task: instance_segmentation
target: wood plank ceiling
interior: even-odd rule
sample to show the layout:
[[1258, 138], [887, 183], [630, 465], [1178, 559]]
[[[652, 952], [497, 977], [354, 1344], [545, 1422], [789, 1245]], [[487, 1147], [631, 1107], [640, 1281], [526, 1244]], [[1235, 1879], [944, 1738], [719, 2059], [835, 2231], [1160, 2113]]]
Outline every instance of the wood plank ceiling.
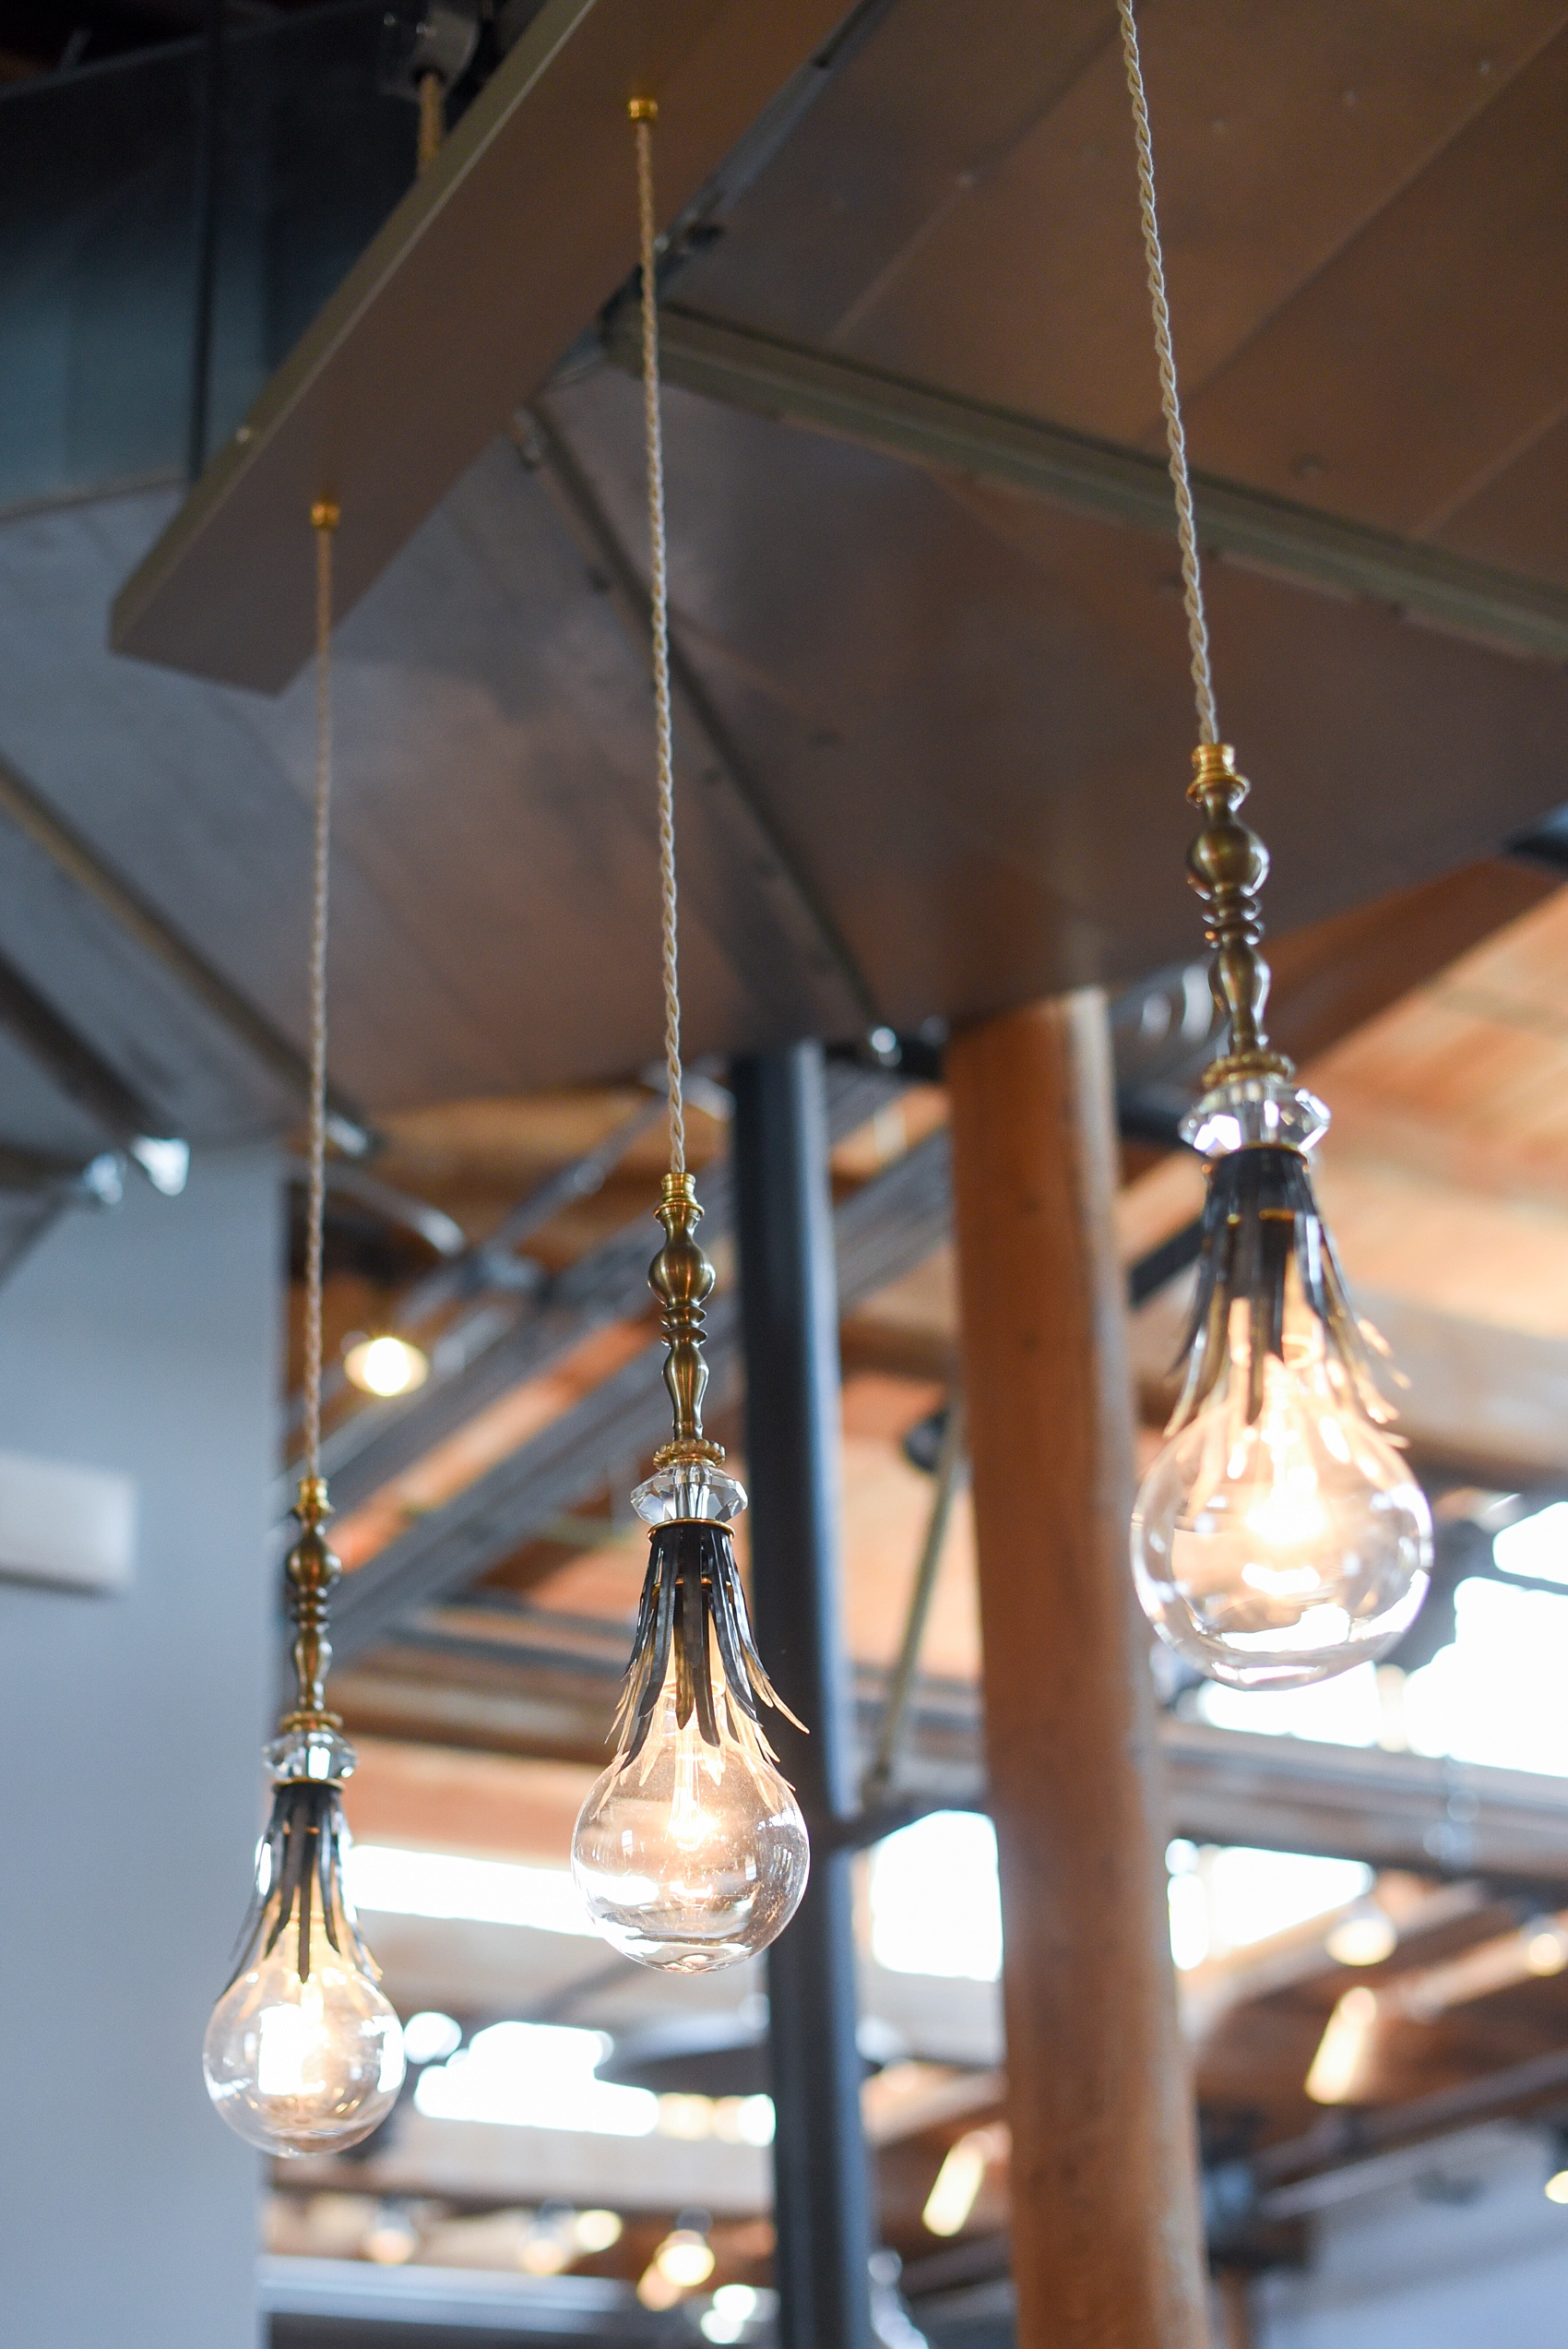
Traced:
[[[716, 733], [683, 735], [691, 1041], [695, 1051], [981, 1012], [1087, 978], [1120, 984], [1191, 951], [1192, 912], [1180, 879], [1190, 720], [1171, 554], [1166, 542], [672, 392], [668, 402], [676, 635]], [[1178, 335], [1200, 461], [1267, 494], [1566, 581], [1562, 489], [1550, 463], [1568, 388], [1555, 267], [1564, 203], [1554, 98], [1568, 54], [1562, 6], [1318, 7], [1150, 1], [1145, 24]], [[343, 942], [338, 1030], [343, 1082], [382, 1107], [628, 1073], [655, 1050], [643, 661], [561, 512], [561, 482], [526, 425], [482, 459], [348, 615], [341, 632]], [[1145, 449], [1155, 447], [1156, 399], [1111, 8], [899, 0], [851, 52], [765, 168], [671, 259], [670, 292], [684, 306]], [[1273, 922], [1290, 928], [1454, 869], [1547, 815], [1568, 770], [1568, 683], [1559, 666], [1414, 626], [1384, 604], [1330, 597], [1228, 562], [1210, 566], [1220, 703], [1276, 856]], [[158, 897], [165, 838], [183, 831], [178, 914], [280, 1018], [297, 1018], [297, 912], [275, 845], [298, 830], [304, 682], [278, 703], [101, 657], [85, 642], [151, 513], [115, 531], [51, 516], [26, 542], [51, 541], [72, 645], [0, 574], [24, 659], [49, 683], [52, 716], [0, 681], [0, 742]], [[636, 575], [642, 541], [636, 394], [585, 344], [546, 396], [551, 419]], [[837, 965], [802, 906], [819, 908], [854, 971]]]
[[[1509, 5], [1261, 6], [1249, 0], [1151, 0], [1140, 12], [1178, 354], [1195, 462], [1230, 479], [1546, 578], [1568, 579], [1561, 468], [1551, 462], [1568, 399], [1568, 334], [1561, 296], [1568, 199], [1556, 129], [1568, 89], [1568, 13], [1554, 0]], [[1125, 443], [1156, 447], [1159, 436], [1121, 64], [1110, 10], [1095, 6], [988, 9], [983, 30], [953, 0], [907, 0], [882, 46], [845, 76], [741, 210], [734, 233], [691, 269], [682, 301], [994, 404]], [[806, 253], [832, 253], [831, 268], [802, 270]]]

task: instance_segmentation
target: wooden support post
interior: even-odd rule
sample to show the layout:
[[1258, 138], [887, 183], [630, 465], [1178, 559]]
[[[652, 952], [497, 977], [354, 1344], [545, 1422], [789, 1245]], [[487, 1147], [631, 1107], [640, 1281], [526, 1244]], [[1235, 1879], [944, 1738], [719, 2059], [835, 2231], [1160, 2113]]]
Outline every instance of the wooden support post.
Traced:
[[986, 1747], [1001, 1858], [1017, 2349], [1206, 2349], [1207, 2331], [1190, 2092], [1177, 2030], [1161, 1856], [1165, 1830], [1146, 1628], [1134, 1604], [1127, 1559], [1134, 1424], [1112, 1219], [1116, 1163], [1109, 1027], [1100, 993], [1090, 989], [1022, 1009], [960, 1035], [950, 1047], [956, 1226], [984, 1640]]

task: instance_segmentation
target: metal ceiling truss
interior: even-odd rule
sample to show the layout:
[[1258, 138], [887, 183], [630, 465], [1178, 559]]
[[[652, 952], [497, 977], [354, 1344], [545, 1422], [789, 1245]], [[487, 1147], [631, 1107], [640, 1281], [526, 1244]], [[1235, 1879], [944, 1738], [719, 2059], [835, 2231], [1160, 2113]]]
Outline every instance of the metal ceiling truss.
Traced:
[[[322, 1461], [339, 1511], [353, 1508], [516, 1386], [540, 1375], [596, 1330], [612, 1322], [636, 1318], [648, 1310], [647, 1267], [655, 1241], [641, 1218], [546, 1282], [529, 1288], [509, 1277], [505, 1287], [486, 1274], [483, 1250], [467, 1261], [472, 1294], [494, 1292], [476, 1314], [432, 1348], [433, 1378], [406, 1401], [365, 1406], [327, 1437]], [[836, 1061], [828, 1066], [827, 1092], [830, 1137], [838, 1141], [898, 1096], [902, 1080], [881, 1070]], [[580, 1192], [570, 1168], [518, 1206], [488, 1245], [491, 1250], [520, 1239]], [[733, 1222], [730, 1167], [723, 1162], [707, 1167], [701, 1174], [706, 1238], [710, 1248], [728, 1235]], [[443, 1266], [407, 1301], [410, 1310], [454, 1294], [460, 1265]], [[287, 1513], [299, 1471], [292, 1464], [276, 1490], [278, 1516]], [[591, 1167], [614, 1163], [600, 1151], [577, 1163]], [[628, 1441], [618, 1455], [623, 1461], [636, 1447]]]
[[0, 1021], [59, 1090], [101, 1127], [115, 1147], [134, 1161], [157, 1189], [172, 1195], [183, 1189], [189, 1161], [185, 1143], [170, 1133], [166, 1121], [39, 992], [17, 967], [0, 954]]
[[[120, 933], [162, 971], [302, 1107], [309, 1101], [310, 1073], [306, 1056], [180, 934], [73, 829], [15, 767], [0, 758], [0, 818], [44, 855], [49, 864], [103, 912]], [[379, 1141], [359, 1110], [334, 1088], [328, 1093], [329, 1135], [336, 1147], [355, 1158], [371, 1155]]]
[[[414, 1614], [467, 1587], [504, 1560], [558, 1515], [600, 1490], [628, 1460], [652, 1451], [669, 1417], [661, 1344], [657, 1341], [445, 1506], [421, 1520], [344, 1581], [335, 1616], [334, 1643], [340, 1659], [361, 1654]], [[861, 1187], [835, 1214], [840, 1306], [846, 1312], [930, 1257], [947, 1235], [950, 1218], [949, 1143], [939, 1131]], [[741, 1366], [738, 1304], [733, 1289], [710, 1307], [706, 1332], [709, 1407], [717, 1413], [736, 1398]], [[620, 1314], [599, 1313], [598, 1319], [623, 1318], [646, 1309], [647, 1236], [642, 1230], [612, 1245], [629, 1275], [636, 1248], [636, 1305], [624, 1294]], [[722, 1232], [733, 1212], [727, 1167], [721, 1184], [706, 1175], [710, 1232]], [[557, 1308], [552, 1353], [564, 1352], [569, 1317]]]
[[[668, 304], [660, 316], [660, 361], [666, 381], [732, 407], [842, 437], [924, 467], [1005, 487], [1091, 517], [1171, 537], [1176, 519], [1168, 470], [1158, 457], [901, 378], [822, 351], [795, 344]], [[1368, 598], [1437, 628], [1513, 652], [1568, 662], [1568, 590], [1506, 573], [1430, 544], [1410, 541], [1195, 471], [1193, 484], [1202, 544], [1233, 563], [1331, 594]], [[638, 364], [631, 310], [622, 303], [612, 315], [605, 348], [613, 363], [635, 373]]]

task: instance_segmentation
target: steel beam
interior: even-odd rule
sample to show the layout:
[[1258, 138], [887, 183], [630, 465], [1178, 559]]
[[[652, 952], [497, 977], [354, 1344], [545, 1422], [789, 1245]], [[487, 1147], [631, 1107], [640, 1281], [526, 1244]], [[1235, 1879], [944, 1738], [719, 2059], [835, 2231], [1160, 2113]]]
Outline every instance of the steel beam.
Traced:
[[[634, 1318], [648, 1309], [647, 1266], [655, 1243], [642, 1217], [563, 1271], [540, 1296], [529, 1299], [509, 1292], [511, 1314], [476, 1333], [471, 1353], [456, 1347], [453, 1367], [445, 1367], [446, 1341], [434, 1348], [434, 1377], [416, 1395], [395, 1403], [365, 1405], [327, 1437], [322, 1462], [341, 1513], [417, 1461], [501, 1395], [547, 1368], [583, 1339], [611, 1321]], [[901, 1090], [900, 1080], [880, 1071], [838, 1064], [830, 1074], [829, 1119], [836, 1140], [855, 1129]], [[486, 1246], [513, 1246], [577, 1194], [568, 1168], [562, 1190], [547, 1184], [537, 1196], [539, 1216], [525, 1200]], [[727, 1163], [704, 1169], [705, 1235], [711, 1246], [727, 1236], [731, 1216], [731, 1185]], [[419, 1311], [440, 1296], [452, 1268], [445, 1267], [417, 1287], [410, 1303]], [[280, 1482], [274, 1497], [279, 1518], [291, 1509], [299, 1471], [297, 1463]], [[576, 1165], [592, 1166], [591, 1153]]]
[[[662, 1383], [663, 1349], [656, 1341], [515, 1453], [441, 1508], [427, 1515], [344, 1580], [335, 1609], [334, 1647], [341, 1660], [362, 1652], [423, 1608], [461, 1590], [500, 1563], [562, 1511], [599, 1490], [630, 1456], [651, 1450], [667, 1430], [668, 1401]], [[947, 1223], [947, 1149], [945, 1134], [938, 1132], [863, 1186], [838, 1211], [836, 1221], [840, 1293], [848, 1307], [925, 1259], [940, 1243]], [[719, 1296], [707, 1318], [708, 1398], [715, 1412], [733, 1400], [739, 1386], [740, 1336], [734, 1296]], [[593, 1325], [560, 1308], [533, 1331], [538, 1368]], [[629, 1284], [634, 1258], [638, 1290], [633, 1312], [645, 1306], [649, 1241], [640, 1230], [614, 1245]], [[517, 1384], [525, 1330], [505, 1353]], [[728, 1205], [711, 1174], [703, 1186], [711, 1199]]]
[[[1360, 1860], [1373, 1867], [1478, 1877], [1497, 1884], [1527, 1886], [1559, 1904], [1568, 1886], [1568, 1782], [1450, 1760], [1212, 1728], [1165, 1714], [1158, 1726], [1167, 1783], [1169, 1833], [1199, 1842], [1278, 1849]], [[601, 1756], [630, 1628], [607, 1622], [593, 1641], [575, 1633], [568, 1646], [558, 1618], [525, 1607], [503, 1626], [505, 1594], [484, 1592], [481, 1600], [426, 1615], [333, 1682], [351, 1729], [421, 1742], [585, 1761]], [[920, 1677], [914, 1684], [899, 1788], [914, 1807], [986, 1807], [978, 1692], [972, 1686]], [[857, 1746], [862, 1754], [873, 1752], [889, 1675], [858, 1666], [853, 1686]]]
[[28, 977], [0, 953], [0, 1021], [50, 1079], [119, 1146], [140, 1157], [140, 1147], [169, 1136], [170, 1125], [33, 986]]
[[1220, 1730], [1166, 1717], [1160, 1730], [1170, 1792], [1171, 1832], [1199, 1842], [1220, 1842], [1357, 1858], [1371, 1866], [1553, 1884], [1568, 1879], [1568, 1784], [1536, 1775], [1439, 1759]]
[[[1174, 537], [1175, 520], [1169, 474], [1160, 458], [901, 378], [837, 356], [671, 304], [661, 311], [661, 357], [666, 380], [731, 406], [849, 439], [921, 466], [1004, 486], [1084, 514]], [[1568, 661], [1568, 591], [1196, 471], [1193, 485], [1203, 544], [1234, 562], [1333, 594], [1368, 598], [1466, 637], [1556, 662]], [[614, 321], [606, 348], [616, 364], [636, 366], [632, 318], [624, 310]]]
[[[0, 759], [0, 820], [9, 824], [110, 919], [117, 930], [155, 963], [302, 1107], [310, 1100], [309, 1061], [279, 1030], [208, 962], [63, 818], [14, 767]], [[371, 1155], [378, 1139], [358, 1109], [333, 1087], [328, 1093], [329, 1133], [336, 1146], [353, 1157]]]
[[811, 1878], [800, 1910], [768, 1954], [770, 2076], [775, 2110], [775, 2265], [780, 2349], [871, 2349], [869, 2170], [861, 2116], [850, 1857], [834, 1833], [856, 1810], [840, 1585], [838, 1320], [820, 1047], [801, 1045], [735, 1063], [735, 1159], [746, 1400], [746, 1457], [753, 1498], [753, 1593], [759, 1648], [782, 1697], [811, 1733], [768, 1724], [814, 1837]]

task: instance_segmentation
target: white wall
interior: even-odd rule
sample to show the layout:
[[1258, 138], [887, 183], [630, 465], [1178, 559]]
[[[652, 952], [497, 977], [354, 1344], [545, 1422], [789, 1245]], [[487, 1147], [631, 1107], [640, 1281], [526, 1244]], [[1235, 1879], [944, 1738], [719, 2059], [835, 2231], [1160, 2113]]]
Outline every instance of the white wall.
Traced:
[[1316, 2217], [1312, 2267], [1302, 2274], [1269, 2274], [1256, 2287], [1253, 2303], [1258, 2349], [1563, 2349], [1568, 2340], [1568, 2209], [1546, 2200], [1543, 2183], [1562, 2159], [1540, 2129], [1495, 2128], [1420, 2157], [1420, 2170]]
[[165, 1201], [134, 1181], [120, 1210], [65, 1219], [0, 1291], [0, 1448], [122, 1471], [137, 1480], [140, 1517], [135, 1583], [123, 1596], [86, 1596], [0, 1581], [0, 2339], [18, 2349], [254, 2349], [257, 2161], [211, 2115], [200, 2078], [200, 2037], [243, 1913], [261, 1793], [257, 1749], [273, 1682], [273, 1583], [264, 1543], [264, 1490], [273, 1464], [282, 1252], [275, 1161], [261, 1151], [198, 1157], [184, 1198]]

